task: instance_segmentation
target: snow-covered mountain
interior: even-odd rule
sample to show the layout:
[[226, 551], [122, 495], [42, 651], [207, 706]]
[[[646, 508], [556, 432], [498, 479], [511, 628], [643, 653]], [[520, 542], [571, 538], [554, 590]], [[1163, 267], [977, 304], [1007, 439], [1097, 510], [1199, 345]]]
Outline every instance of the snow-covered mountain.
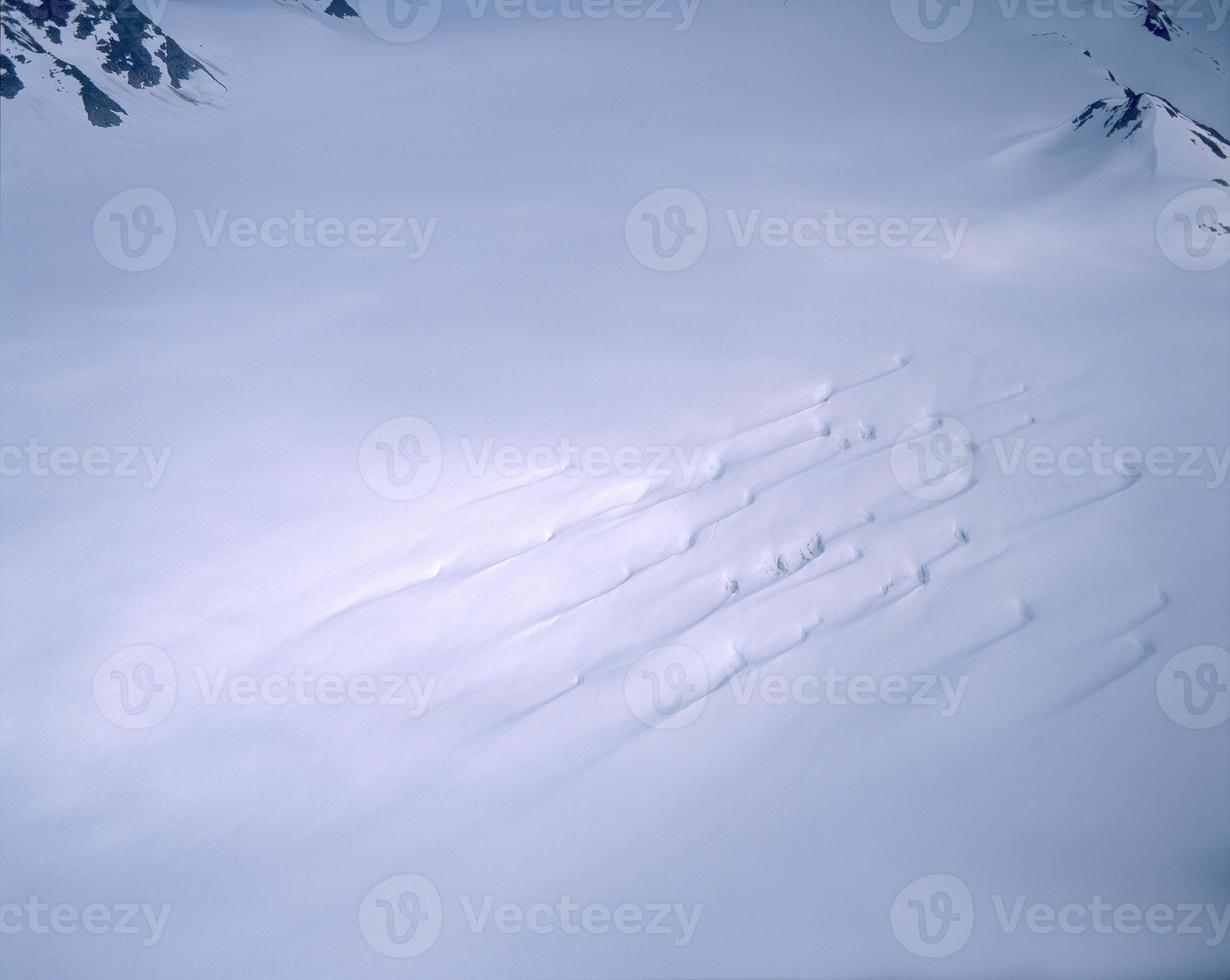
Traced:
[[1167, 100], [1159, 96], [1124, 89], [1123, 98], [1117, 101], [1099, 100], [1091, 104], [1071, 122], [1075, 132], [1087, 126], [1107, 139], [1149, 145], [1157, 162], [1157, 167], [1168, 172], [1196, 177], [1213, 175], [1219, 166], [1221, 180], [1230, 175], [1230, 143], [1214, 129], [1190, 119]]
[[541, 980], [623, 977], [1220, 978], [1230, 946], [1229, 812], [1230, 426], [1226, 153], [1226, 32], [1172, 4], [1070, 18], [1088, 5], [928, 4], [925, 22], [971, 13], [959, 34], [928, 40], [914, 4], [713, 2], [700, 4], [444, 3], [430, 33], [398, 44], [334, 4], [173, 0], [157, 23], [204, 67], [181, 84], [228, 85], [218, 106], [184, 102], [144, 37], [162, 81], [141, 89], [104, 67], [110, 21], [72, 61], [75, 7], [57, 41], [13, 19], [127, 110], [119, 127], [91, 127], [76, 87], [31, 99], [46, 61], [17, 64], [23, 88], [0, 104], [0, 603], [0, 819], [0, 974], [24, 977], [502, 977]]
[[[1163, 41], [1183, 44], [1200, 60], [1210, 66], [1221, 75], [1225, 76], [1225, 71], [1220, 60], [1197, 45], [1195, 31], [1184, 28], [1177, 18], [1195, 11], [1204, 13], [1200, 4], [1172, 5], [1170, 11], [1152, 0], [1135, 5], [1140, 8], [1141, 26], [1154, 37]], [[1225, 17], [1225, 9], [1214, 6], [1208, 14], [1210, 18]], [[1224, 30], [1224, 21], [1214, 26]]]
[[106, 128], [122, 125], [130, 99], [148, 97], [211, 105], [223, 99], [226, 90], [214, 72], [161, 30], [137, 0], [5, 0], [0, 10], [0, 96], [8, 100], [20, 98], [34, 102], [45, 111], [54, 113], [70, 102], [93, 126]]
[[1230, 142], [1213, 128], [1192, 120], [1165, 98], [1124, 88], [1118, 96], [1095, 99], [1069, 121], [1021, 142], [1004, 155], [1033, 167], [1048, 167], [1055, 161], [1064, 161], [1085, 177], [1111, 169], [1134, 171], [1147, 178], [1159, 177], [1226, 184], [1230, 178]]
[[[1170, 98], [1153, 92], [1136, 90], [1123, 82], [1135, 76], [1133, 59], [1122, 57], [1112, 32], [1103, 32], [1097, 51], [1062, 32], [1048, 32], [1034, 36], [1028, 50], [1039, 71], [1068, 79], [1068, 99], [1086, 99], [1079, 109], [1072, 108], [1059, 118], [1057, 108], [1041, 127], [1021, 134], [1008, 134], [1006, 147], [991, 158], [994, 165], [1008, 164], [1033, 173], [1028, 183], [1044, 194], [1052, 192], [1072, 182], [1093, 179], [1113, 182], [1116, 176], [1168, 185], [1175, 181], [1223, 183], [1230, 177], [1230, 143], [1217, 128], [1189, 116]], [[1184, 84], [1174, 85], [1184, 97], [1191, 94]], [[1211, 87], [1227, 89], [1219, 80]]]

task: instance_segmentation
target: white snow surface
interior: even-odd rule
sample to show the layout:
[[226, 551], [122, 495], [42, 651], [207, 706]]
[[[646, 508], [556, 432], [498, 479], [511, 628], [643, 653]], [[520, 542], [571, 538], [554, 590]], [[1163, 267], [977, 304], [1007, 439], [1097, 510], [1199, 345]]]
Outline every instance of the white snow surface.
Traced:
[[[192, 107], [129, 99], [121, 128], [55, 124], [22, 96], [3, 103], [3, 445], [170, 447], [162, 480], [5, 476], [1, 482], [4, 756], [0, 819], [0, 901], [170, 905], [158, 943], [126, 935], [3, 935], [0, 956], [10, 977], [1213, 977], [1227, 974], [1230, 942], [1183, 934], [1009, 931], [997, 920], [993, 896], [1047, 903], [1230, 904], [1230, 724], [1199, 731], [1175, 723], [1158, 704], [1158, 672], [1185, 648], [1230, 645], [1227, 489], [1214, 472], [1230, 446], [1226, 270], [1196, 273], [1168, 262], [1157, 242], [1157, 217], [1177, 194], [1210, 185], [1167, 131], [1131, 143], [1084, 135], [1058, 151], [1044, 136], [1124, 86], [1166, 98], [1199, 122], [1230, 133], [1226, 74], [1226, 30], [1163, 43], [1129, 21], [1005, 19], [988, 5], [953, 42], [921, 44], [896, 27], [888, 4], [703, 2], [692, 21], [474, 17], [450, 3], [432, 36], [404, 45], [281, 4], [172, 0], [160, 25], [190, 53], [225, 66], [226, 105]], [[846, 217], [967, 220], [959, 249], [739, 246], [726, 211], [795, 220], [835, 209]], [[299, 210], [314, 216], [437, 219], [426, 256], [400, 249], [207, 246], [217, 215], [263, 219]], [[223, 670], [260, 677], [306, 671], [435, 678], [430, 706], [208, 703], [197, 680]], [[471, 928], [464, 908], [498, 903], [702, 906], [693, 936]], [[820, 676], [828, 668], [964, 684], [959, 709], [742, 698], [758, 678]], [[168, 261], [147, 273], [115, 270], [96, 250], [91, 230], [102, 203], [130, 187], [159, 189], [175, 206], [178, 240]], [[695, 191], [709, 214], [709, 248], [691, 269], [655, 273], [629, 253], [624, 218], [642, 197], [665, 186]], [[360, 446], [378, 424], [407, 415], [429, 420], [443, 439], [443, 476], [425, 497], [391, 501], [364, 483]], [[975, 896], [973, 935], [952, 957], [925, 959], [902, 947], [889, 915], [902, 888], [931, 873], [957, 876]], [[178, 696], [166, 720], [138, 731], [109, 722], [92, 694], [100, 664], [136, 643], [161, 647], [174, 665]], [[368, 889], [400, 873], [430, 878], [444, 907], [439, 940], [413, 960], [381, 956], [361, 929]], [[1210, 447], [1199, 474], [1042, 475], [1003, 462], [1012, 449], [1087, 447]], [[472, 473], [466, 452], [558, 445], [673, 449], [665, 472]], [[969, 432], [973, 475], [945, 494], [913, 493], [892, 463], [900, 435], [939, 417]], [[705, 664], [687, 725], [646, 726], [626, 693], [639, 659], [680, 644]]]

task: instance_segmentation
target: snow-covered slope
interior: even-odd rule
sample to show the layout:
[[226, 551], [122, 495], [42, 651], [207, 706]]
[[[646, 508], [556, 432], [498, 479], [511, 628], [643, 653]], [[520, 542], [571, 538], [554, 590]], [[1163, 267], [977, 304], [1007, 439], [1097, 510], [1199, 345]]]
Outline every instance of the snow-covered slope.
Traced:
[[1189, 118], [1166, 99], [1149, 93], [1138, 93], [1125, 88], [1118, 95], [1093, 101], [1071, 120], [1013, 146], [1004, 156], [1032, 167], [1050, 167], [1055, 173], [1055, 163], [1061, 161], [1087, 178], [1090, 172], [1104, 176], [1106, 170], [1133, 171], [1147, 179], [1159, 178], [1226, 184], [1230, 179], [1230, 142], [1216, 130]]
[[[33, 103], [33, 110], [62, 124], [66, 118], [85, 118], [96, 128], [122, 125], [131, 98], [141, 97], [198, 104], [216, 104], [223, 99], [226, 90], [215, 73], [161, 30], [143, 7], [131, 0], [60, 0], [36, 3], [25, 0], [6, 0], [0, 14], [0, 97]], [[166, 3], [158, 3], [149, 11], [162, 10]]]
[[[1168, 10], [1152, 0], [1134, 5], [1140, 9], [1140, 24], [1151, 36], [1165, 42], [1178, 44], [1185, 47], [1220, 73], [1225, 74], [1220, 61], [1200, 48], [1191, 40], [1192, 32], [1183, 26], [1180, 19], [1183, 14], [1202, 10], [1199, 4], [1187, 4], [1176, 14]], [[1220, 19], [1220, 23], [1210, 23], [1209, 29], [1220, 29], [1224, 26], [1225, 8], [1214, 6], [1208, 15]]]
[[1010, 137], [1007, 146], [995, 157], [996, 164], [1007, 164], [1031, 173], [1025, 183], [1052, 192], [1075, 180], [1092, 180], [1105, 188], [1127, 178], [1136, 184], [1223, 183], [1230, 177], [1230, 143], [1215, 127], [1191, 118], [1170, 99], [1152, 92], [1136, 91], [1124, 85], [1118, 71], [1065, 33], [1047, 32], [1031, 37], [1032, 55], [1040, 71], [1059, 73], [1070, 81], [1069, 99], [1086, 98], [1087, 103], [1064, 119], [1047, 119], [1039, 129]]
[[[1230, 78], [1225, 67], [1229, 62], [1226, 39], [1230, 34], [1226, 8], [1219, 3], [1210, 2], [1158, 5], [1149, 0], [1145, 3], [1105, 4], [1094, 1], [1074, 5], [1087, 11], [1086, 17], [1053, 17], [1039, 24], [1046, 31], [1058, 32], [1091, 51], [1093, 56], [1112, 70], [1121, 84], [1135, 91], [1154, 93], [1170, 100], [1188, 115], [1225, 133], [1230, 127], [1230, 109], [1224, 96]], [[1116, 14], [1136, 11], [1134, 16], [1123, 17]]]
[[1230, 176], [1230, 143], [1216, 130], [1190, 119], [1164, 98], [1147, 93], [1137, 93], [1124, 88], [1123, 99], [1112, 102], [1102, 100], [1092, 103], [1071, 122], [1075, 132], [1088, 125], [1093, 132], [1108, 139], [1144, 143], [1151, 152], [1157, 169], [1165, 173], [1194, 179]]
[[[4, 101], [2, 287], [0, 726], [0, 901], [5, 975], [160, 977], [1216, 977], [1225, 973], [1230, 742], [1218, 649], [1230, 644], [1226, 280], [1215, 139], [1226, 81], [1179, 42], [1222, 55], [1217, 32], [1160, 38], [1133, 17], [1056, 24], [980, 10], [960, 37], [928, 45], [898, 26], [890, 4], [702, 4], [687, 17], [500, 16], [495, 5], [447, 4], [431, 36], [401, 45], [313, 5], [183, 0], [166, 11], [165, 29], [226, 63], [229, 98], [221, 113], [134, 102], [124, 127], [64, 127]], [[108, 914], [98, 934], [33, 929], [30, 899]]]

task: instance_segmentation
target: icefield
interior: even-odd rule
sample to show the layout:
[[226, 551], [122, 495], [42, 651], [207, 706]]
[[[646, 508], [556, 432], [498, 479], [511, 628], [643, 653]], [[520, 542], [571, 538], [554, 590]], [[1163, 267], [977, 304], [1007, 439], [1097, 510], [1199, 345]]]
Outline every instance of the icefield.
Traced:
[[3, 0], [0, 30], [0, 974], [15, 978], [510, 978], [514, 980], [777, 980], [781, 978], [1223, 978], [1230, 972], [1230, 3], [1142, 0]]

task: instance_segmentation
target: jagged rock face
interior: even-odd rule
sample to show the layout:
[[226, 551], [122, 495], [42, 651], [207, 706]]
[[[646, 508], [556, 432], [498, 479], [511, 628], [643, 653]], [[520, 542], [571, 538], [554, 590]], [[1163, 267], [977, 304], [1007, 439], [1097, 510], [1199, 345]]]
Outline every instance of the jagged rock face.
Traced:
[[1086, 107], [1073, 121], [1074, 127], [1079, 130], [1096, 118], [1100, 118], [1107, 138], [1119, 132], [1125, 139], [1136, 133], [1144, 123], [1144, 113], [1141, 107], [1141, 96], [1132, 93], [1125, 101], [1116, 102], [1097, 100]]
[[0, 40], [4, 49], [0, 61], [0, 96], [10, 99], [18, 97], [33, 79], [41, 76], [50, 79], [57, 90], [78, 96], [89, 122], [98, 127], [120, 126], [127, 112], [118, 100], [103, 89], [109, 77], [134, 90], [163, 88], [188, 101], [198, 100], [186, 90], [186, 82], [202, 76], [221, 91], [221, 85], [208, 69], [185, 51], [130, 0], [45, 0], [35, 3], [24, 0], [6, 0], [0, 14]]
[[13, 99], [24, 86], [16, 70], [16, 66], [7, 55], [0, 54], [0, 97]]
[[1153, 35], [1167, 41], [1172, 40], [1174, 36], [1184, 33], [1182, 28], [1177, 25], [1168, 13], [1152, 0], [1148, 0], [1142, 5], [1144, 12], [1143, 26]]

